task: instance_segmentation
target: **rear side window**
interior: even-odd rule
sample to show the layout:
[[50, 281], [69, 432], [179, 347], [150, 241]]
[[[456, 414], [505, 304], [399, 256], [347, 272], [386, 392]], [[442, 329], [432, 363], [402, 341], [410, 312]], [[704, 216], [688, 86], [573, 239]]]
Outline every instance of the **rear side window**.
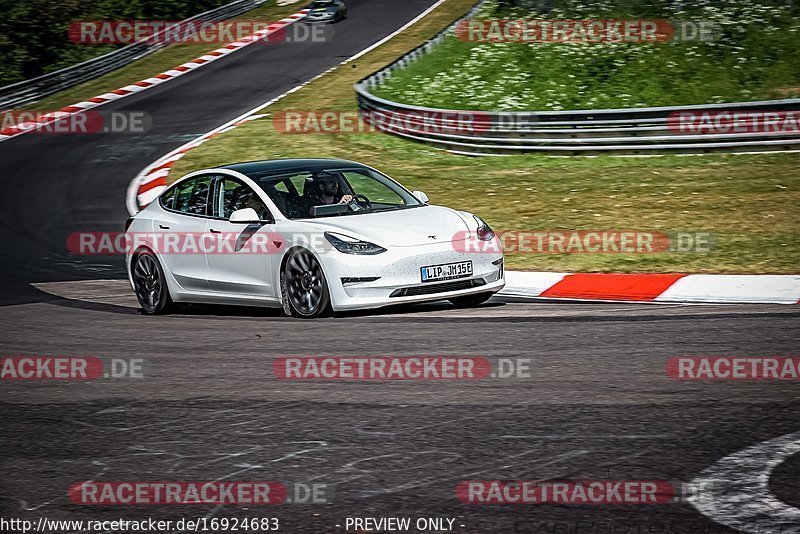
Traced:
[[176, 188], [174, 187], [169, 189], [161, 195], [160, 199], [160, 203], [163, 208], [170, 210], [174, 210], [174, 204]]
[[[212, 177], [208, 176], [202, 176], [188, 180], [178, 185], [175, 189], [174, 197], [171, 201], [166, 201], [162, 204], [165, 208], [193, 215], [208, 215], [209, 197]], [[167, 202], [171, 202], [171, 206], [167, 205]]]

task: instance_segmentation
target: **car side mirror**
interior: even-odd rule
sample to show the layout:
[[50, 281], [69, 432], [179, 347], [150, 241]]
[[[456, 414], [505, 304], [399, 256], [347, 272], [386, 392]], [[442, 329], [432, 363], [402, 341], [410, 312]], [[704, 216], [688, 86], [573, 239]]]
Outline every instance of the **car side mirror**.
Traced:
[[234, 211], [229, 218], [229, 222], [234, 223], [254, 223], [260, 221], [258, 214], [253, 208], [245, 208]]
[[411, 194], [421, 202], [426, 204], [430, 201], [428, 197], [424, 192], [420, 191], [413, 191]]

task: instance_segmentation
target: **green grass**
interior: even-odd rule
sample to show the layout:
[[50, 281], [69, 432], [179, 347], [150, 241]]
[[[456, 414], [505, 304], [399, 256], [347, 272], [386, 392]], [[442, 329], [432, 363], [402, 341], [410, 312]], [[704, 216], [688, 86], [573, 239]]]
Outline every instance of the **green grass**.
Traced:
[[[117, 89], [156, 75], [224, 46], [227, 43], [172, 44], [127, 66], [55, 94], [42, 100], [23, 107], [22, 109], [52, 111]], [[304, 6], [303, 2], [285, 6], [278, 6], [274, 1], [236, 17], [231, 20], [253, 20], [276, 21], [299, 10]], [[255, 44], [251, 46], [269, 46]]]
[[[478, 213], [497, 230], [552, 230], [571, 229], [711, 232], [717, 243], [709, 253], [620, 254], [598, 255], [511, 254], [507, 258], [509, 268], [556, 271], [650, 272], [799, 273], [800, 259], [800, 154], [677, 156], [645, 158], [554, 158], [536, 155], [492, 158], [474, 158], [458, 156], [383, 134], [339, 134], [289, 135], [276, 132], [269, 117], [246, 123], [195, 148], [179, 161], [169, 178], [175, 179], [192, 170], [239, 161], [292, 157], [325, 157], [354, 159], [377, 167], [410, 188], [424, 190], [434, 203]], [[354, 62], [332, 72], [264, 110], [355, 109], [353, 83], [408, 51], [469, 8], [473, 0], [450, 0], [408, 31]]]
[[707, 42], [623, 43], [468, 43], [451, 36], [439, 47], [408, 68], [397, 73], [373, 93], [387, 99], [431, 107], [506, 111], [588, 109], [695, 104], [800, 97], [800, 10], [783, 2], [755, 4], [747, 0], [684, 2], [691, 11], [675, 12], [673, 1], [628, 2], [620, 7], [601, 0], [570, 1], [554, 0], [556, 10], [547, 17], [522, 11], [511, 14], [499, 14], [492, 11], [493, 1], [476, 19], [492, 18], [619, 19], [641, 18], [714, 22], [721, 32], [714, 40]]

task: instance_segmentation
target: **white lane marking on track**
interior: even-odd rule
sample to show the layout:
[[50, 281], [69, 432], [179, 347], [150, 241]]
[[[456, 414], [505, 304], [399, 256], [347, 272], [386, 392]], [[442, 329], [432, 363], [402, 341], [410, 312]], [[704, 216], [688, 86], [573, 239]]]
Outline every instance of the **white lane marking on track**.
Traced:
[[[260, 105], [179, 147], [169, 152], [142, 170], [129, 184], [126, 197], [126, 206], [131, 216], [140, 211], [137, 198], [139, 187], [149, 176], [150, 170], [163, 164], [166, 159], [200, 142], [209, 136], [252, 116], [264, 109], [342, 66], [359, 58], [393, 38], [415, 24], [447, 0], [438, 0], [437, 2], [397, 30], [384, 38], [366, 48], [335, 66], [319, 74], [311, 79]], [[158, 191], [163, 191], [163, 186]]]
[[791, 456], [800, 452], [800, 432], [795, 432], [741, 450], [723, 458], [702, 472], [690, 483], [693, 488], [693, 494], [688, 500], [699, 512], [716, 522], [746, 533], [751, 532], [761, 534], [781, 534], [800, 533], [800, 510], [779, 500], [770, 492], [769, 481], [773, 470]]

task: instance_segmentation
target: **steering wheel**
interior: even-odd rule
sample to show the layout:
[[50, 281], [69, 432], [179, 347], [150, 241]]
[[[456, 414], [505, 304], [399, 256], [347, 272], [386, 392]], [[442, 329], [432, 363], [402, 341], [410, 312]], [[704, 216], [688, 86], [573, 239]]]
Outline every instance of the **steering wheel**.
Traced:
[[355, 201], [359, 204], [363, 204], [366, 209], [370, 209], [371, 207], [371, 203], [370, 201], [365, 195], [361, 194], [353, 194], [352, 196], [354, 201]]

